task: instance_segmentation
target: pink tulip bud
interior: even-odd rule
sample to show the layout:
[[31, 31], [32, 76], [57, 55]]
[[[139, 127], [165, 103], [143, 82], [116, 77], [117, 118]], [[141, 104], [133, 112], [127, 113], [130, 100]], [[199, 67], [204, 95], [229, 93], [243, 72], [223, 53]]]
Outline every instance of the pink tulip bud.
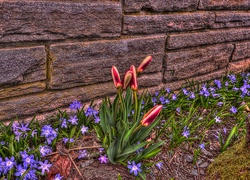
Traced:
[[130, 70], [129, 70], [125, 73], [123, 81], [123, 88], [125, 91], [130, 84], [132, 77], [133, 72]]
[[137, 69], [137, 70], [138, 73], [142, 73], [148, 65], [152, 60], [152, 57], [151, 56], [147, 56], [141, 63]]
[[144, 126], [148, 126], [154, 121], [161, 111], [162, 109], [162, 105], [157, 105], [154, 107], [144, 115], [142, 120], [141, 121], [141, 125]]
[[120, 77], [118, 70], [115, 66], [112, 66], [111, 71], [114, 84], [115, 88], [117, 88], [117, 89], [121, 87], [122, 87], [122, 85]]
[[137, 91], [138, 89], [137, 78], [136, 69], [134, 65], [133, 64], [130, 68], [130, 71], [132, 71], [132, 77], [131, 81], [130, 86], [133, 91]]

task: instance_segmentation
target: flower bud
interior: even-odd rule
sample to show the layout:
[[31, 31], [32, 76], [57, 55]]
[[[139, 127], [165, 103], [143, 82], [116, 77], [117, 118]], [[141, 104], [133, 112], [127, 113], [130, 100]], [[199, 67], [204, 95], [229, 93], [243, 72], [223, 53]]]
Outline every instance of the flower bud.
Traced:
[[117, 88], [117, 89], [121, 87], [122, 87], [122, 85], [120, 77], [118, 70], [115, 66], [112, 66], [111, 71], [114, 84], [115, 88]]
[[123, 88], [125, 91], [130, 84], [132, 78], [132, 74], [133, 74], [131, 70], [129, 70], [125, 73], [123, 81]]
[[152, 57], [151, 56], [147, 56], [141, 63], [137, 69], [137, 70], [138, 73], [142, 73], [147, 66], [152, 60]]
[[148, 126], [154, 121], [161, 111], [162, 109], [162, 105], [157, 105], [154, 107], [143, 116], [143, 118], [140, 123], [141, 123], [142, 126]]
[[131, 81], [130, 86], [133, 91], [137, 91], [138, 89], [137, 78], [136, 69], [134, 65], [133, 64], [130, 68], [130, 71], [132, 71], [132, 77]]

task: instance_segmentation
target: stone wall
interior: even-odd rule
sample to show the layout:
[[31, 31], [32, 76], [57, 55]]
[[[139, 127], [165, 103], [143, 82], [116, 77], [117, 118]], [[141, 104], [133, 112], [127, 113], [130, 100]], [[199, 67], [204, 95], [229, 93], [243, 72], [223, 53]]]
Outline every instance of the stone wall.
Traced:
[[35, 114], [42, 114], [59, 108], [66, 107], [74, 100], [85, 102], [115, 93], [110, 72], [111, 65], [116, 65], [122, 75], [132, 64], [138, 66], [142, 59], [149, 55], [153, 55], [153, 61], [139, 80], [139, 87], [153, 89], [169, 87], [177, 90], [185, 80], [191, 78], [198, 81], [204, 81], [220, 77], [231, 71], [238, 71], [249, 68], [250, 60], [250, 4], [250, 0], [127, 0], [117, 1], [89, 0], [85, 1], [75, 0], [1, 0], [0, 5], [0, 120], [7, 120], [16, 116], [20, 118], [33, 116]]

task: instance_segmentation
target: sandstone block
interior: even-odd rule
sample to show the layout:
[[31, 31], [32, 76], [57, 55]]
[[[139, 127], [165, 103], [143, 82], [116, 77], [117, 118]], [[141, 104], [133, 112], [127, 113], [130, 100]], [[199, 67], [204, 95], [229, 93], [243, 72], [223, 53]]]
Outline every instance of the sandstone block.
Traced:
[[27, 94], [40, 92], [45, 90], [46, 88], [46, 84], [41, 82], [36, 82], [34, 83], [24, 84], [16, 86], [12, 86], [3, 88], [0, 88], [0, 99], [5, 98], [18, 96]]
[[250, 58], [250, 42], [246, 42], [244, 43], [238, 43], [234, 46], [236, 46], [234, 53], [232, 57], [233, 62], [234, 61], [247, 58]]
[[214, 9], [237, 9], [242, 10], [244, 9], [249, 10], [250, 8], [250, 1], [248, 0], [225, 0], [221, 1], [217, 0], [200, 0], [199, 7], [199, 9]]
[[160, 72], [162, 67], [162, 63], [164, 51], [165, 36], [153, 36], [151, 37], [141, 37], [129, 39], [93, 42], [77, 43], [68, 44], [52, 45], [51, 50], [52, 63], [51, 82], [50, 87], [53, 89], [61, 89], [71, 87], [98, 83], [112, 80], [111, 71], [112, 65], [116, 65], [121, 75], [133, 65], [138, 66], [147, 55], [152, 55], [153, 59], [151, 63], [146, 69], [145, 73], [150, 72]]
[[145, 9], [148, 9], [155, 12], [172, 11], [193, 11], [197, 9], [198, 4], [198, 0], [155, 0], [124, 0], [124, 11], [127, 12], [138, 12]]
[[5, 120], [13, 118], [17, 115], [17, 117], [31, 116], [37, 114], [57, 109], [58, 108], [67, 106], [74, 100], [78, 100], [83, 102], [91, 100], [91, 99], [115, 93], [116, 89], [113, 87], [113, 83], [105, 83], [99, 84], [67, 90], [49, 92], [45, 92], [40, 94], [29, 95], [23, 96], [16, 98], [7, 99], [7, 100], [4, 99], [0, 101], [0, 120]]
[[0, 2], [1, 23], [0, 26], [0, 42], [14, 42], [23, 41], [46, 40], [50, 40], [85, 37], [116, 37], [120, 35], [121, 29], [122, 10], [120, 3], [111, 2], [109, 3], [100, 2], [96, 3], [84, 2], [67, 2], [35, 1], [9, 1], [5, 0]]
[[[218, 70], [217, 70], [208, 74], [206, 74], [190, 78], [187, 78], [191, 81], [194, 81], [195, 83], [199, 82], [197, 83], [203, 83], [208, 81], [211, 80], [215, 79], [220, 78], [226, 75], [226, 68]], [[177, 90], [181, 88], [182, 87], [188, 86], [187, 82], [185, 81], [187, 80], [180, 80], [176, 81], [168, 82], [166, 83], [161, 85], [161, 88], [165, 88], [163, 89], [170, 88], [172, 90]]]
[[201, 29], [210, 28], [213, 23], [215, 18], [214, 13], [204, 12], [206, 13], [178, 13], [174, 14], [158, 15], [130, 15], [124, 16], [124, 26], [123, 33], [126, 34], [145, 34], [160, 33], [164, 33], [172, 31], [181, 31], [190, 30]]
[[147, 74], [143, 75], [143, 74], [138, 77], [138, 83], [139, 89], [147, 87], [155, 86], [159, 86], [161, 84], [162, 80], [162, 72], [157, 72], [159, 73]]
[[213, 44], [227, 42], [243, 40], [247, 40], [250, 39], [250, 37], [249, 28], [241, 28], [237, 29], [221, 30], [216, 30], [205, 32], [199, 32], [180, 34], [173, 34], [169, 35], [167, 43], [167, 47], [170, 49], [182, 48], [187, 47], [198, 46], [208, 44]]
[[249, 26], [250, 24], [250, 14], [246, 12], [230, 11], [228, 12], [216, 12], [214, 27], [217, 28], [234, 27], [240, 27]]
[[46, 69], [45, 71], [46, 66], [45, 64], [46, 59], [46, 55], [44, 47], [40, 46], [38, 47], [28, 47], [22, 48], [4, 49], [0, 49], [0, 85], [11, 84], [21, 84], [29, 82], [41, 81], [46, 79]]
[[202, 48], [197, 48], [190, 50], [180, 51], [168, 53], [166, 54], [165, 65], [165, 71], [164, 78], [166, 82], [183, 79], [189, 78], [191, 77], [209, 73], [226, 67], [229, 61], [229, 59], [233, 51], [234, 47], [234, 46], [230, 44], [228, 45], [218, 45], [210, 47]]
[[250, 59], [247, 59], [243, 60], [234, 62], [230, 62], [228, 68], [228, 72], [232, 72], [237, 73], [242, 72], [248, 70], [249, 72], [250, 68]]

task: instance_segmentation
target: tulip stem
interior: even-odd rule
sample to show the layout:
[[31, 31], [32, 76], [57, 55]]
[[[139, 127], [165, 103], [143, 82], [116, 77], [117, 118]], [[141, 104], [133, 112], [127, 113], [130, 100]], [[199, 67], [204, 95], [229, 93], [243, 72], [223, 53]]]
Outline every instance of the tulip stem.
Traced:
[[120, 101], [122, 109], [122, 112], [124, 112], [124, 103], [122, 97], [122, 89], [120, 87], [118, 90], [118, 94]]
[[135, 122], [137, 122], [138, 110], [138, 102], [137, 91], [133, 91], [134, 99], [134, 118]]
[[142, 127], [142, 125], [140, 123], [139, 126], [134, 129], [131, 135], [132, 135]]

